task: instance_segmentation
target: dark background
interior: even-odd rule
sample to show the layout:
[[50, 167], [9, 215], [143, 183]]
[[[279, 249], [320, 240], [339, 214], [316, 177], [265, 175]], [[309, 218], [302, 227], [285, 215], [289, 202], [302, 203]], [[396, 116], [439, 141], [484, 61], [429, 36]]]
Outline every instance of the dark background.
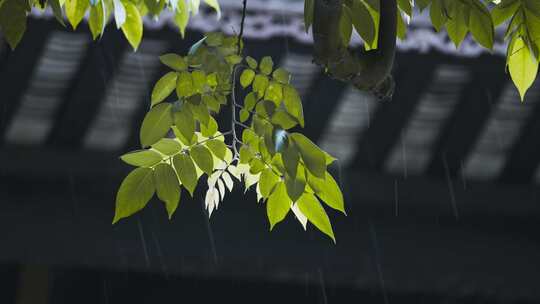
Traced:
[[[119, 31], [110, 26], [101, 41], [92, 43], [85, 24], [72, 34], [48, 19], [31, 19], [26, 35], [15, 52], [2, 45], [0, 55], [0, 303], [159, 303], [227, 301], [265, 303], [286, 302], [324, 303], [540, 303], [540, 253], [537, 169], [540, 159], [540, 91], [537, 82], [522, 105], [504, 69], [505, 57], [487, 54], [466, 58], [433, 50], [426, 53], [400, 50], [395, 67], [396, 93], [392, 101], [381, 103], [328, 78], [310, 64], [311, 46], [286, 37], [246, 40], [246, 53], [256, 58], [271, 54], [275, 62], [290, 68], [296, 85], [303, 94], [306, 120], [305, 134], [337, 156], [343, 156], [331, 169], [345, 192], [347, 217], [328, 209], [337, 239], [336, 245], [310, 225], [305, 233], [291, 216], [269, 233], [264, 204], [257, 204], [252, 190], [246, 196], [238, 183], [209, 221], [203, 203], [205, 187], [199, 187], [194, 200], [184, 195], [175, 216], [170, 222], [161, 203], [154, 198], [142, 212], [112, 226], [116, 188], [130, 169], [117, 156], [138, 147], [138, 128], [149, 103], [152, 85], [167, 69], [159, 64], [157, 56], [170, 51], [184, 53], [202, 34], [191, 30], [184, 41], [170, 28], [147, 30], [138, 53], [133, 53]], [[225, 124], [227, 115], [219, 118]]]

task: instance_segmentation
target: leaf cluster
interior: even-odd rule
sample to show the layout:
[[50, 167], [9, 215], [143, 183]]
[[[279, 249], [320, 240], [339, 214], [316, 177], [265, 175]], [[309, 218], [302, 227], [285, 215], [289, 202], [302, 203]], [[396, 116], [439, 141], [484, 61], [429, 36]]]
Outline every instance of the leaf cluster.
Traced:
[[[243, 182], [246, 191], [253, 187], [257, 194], [257, 201], [265, 202], [270, 229], [283, 220], [290, 210], [305, 229], [308, 221], [335, 241], [330, 220], [321, 202], [334, 209], [345, 212], [343, 196], [337, 183], [327, 170], [327, 166], [335, 160], [301, 133], [291, 131], [296, 127], [304, 127], [302, 102], [297, 91], [290, 83], [290, 75], [284, 68], [275, 68], [271, 57], [264, 57], [259, 62], [251, 57], [241, 57], [238, 49], [241, 45], [236, 37], [226, 37], [219, 33], [210, 33], [192, 47], [186, 57], [175, 54], [166, 54], [160, 57], [161, 62], [172, 69], [157, 81], [152, 92], [151, 107], [141, 124], [140, 137], [142, 149], [125, 154], [121, 158], [124, 162], [137, 167], [122, 182], [117, 195], [114, 223], [143, 209], [155, 192], [164, 203], [170, 218], [178, 206], [183, 188], [192, 196], [202, 177], [206, 175], [208, 187], [204, 201], [210, 217], [228, 192], [233, 190], [235, 182]], [[239, 120], [234, 114], [232, 129], [221, 133], [214, 117], [227, 104], [235, 114], [239, 108]], [[236, 81], [235, 72], [241, 70], [239, 84], [248, 91], [243, 103], [237, 102], [233, 93]], [[236, 126], [242, 127], [241, 139], [236, 136]]]

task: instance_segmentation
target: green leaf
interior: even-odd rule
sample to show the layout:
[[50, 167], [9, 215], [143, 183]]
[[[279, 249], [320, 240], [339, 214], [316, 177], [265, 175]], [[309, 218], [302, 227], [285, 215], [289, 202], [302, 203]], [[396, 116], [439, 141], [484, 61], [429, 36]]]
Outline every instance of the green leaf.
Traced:
[[288, 195], [293, 202], [297, 201], [304, 192], [306, 185], [306, 180], [304, 172], [303, 166], [299, 165], [300, 169], [299, 167], [295, 176], [290, 176], [286, 175], [285, 179], [285, 183]]
[[365, 41], [370, 45], [374, 42], [376, 34], [375, 27], [375, 23], [369, 11], [363, 2], [359, 1], [354, 1], [351, 10], [351, 18], [353, 25], [355, 29], [362, 38]]
[[225, 58], [226, 62], [233, 66], [240, 63], [242, 61], [242, 57], [236, 54], [233, 54], [226, 57]]
[[155, 191], [153, 176], [153, 170], [149, 168], [138, 168], [129, 173], [123, 181], [118, 191], [116, 198], [116, 206], [115, 215], [113, 220], [113, 224], [117, 222], [121, 219], [130, 216], [144, 208], [153, 195]]
[[302, 159], [307, 169], [314, 175], [321, 178], [325, 178], [326, 168], [326, 158], [324, 153], [321, 149], [305, 136], [299, 133], [291, 133], [291, 138], [294, 142], [300, 153]]
[[184, 105], [181, 109], [173, 114], [174, 118], [174, 123], [180, 134], [179, 138], [184, 144], [188, 145], [192, 144], [195, 133], [195, 121], [193, 115], [189, 109]]
[[95, 40], [100, 36], [102, 35], [104, 28], [104, 21], [103, 2], [101, 2], [97, 5], [91, 7], [88, 21], [90, 30], [92, 34], [93, 39]]
[[260, 192], [263, 198], [268, 198], [272, 192], [274, 188], [280, 180], [279, 176], [276, 175], [271, 168], [267, 168], [262, 171], [262, 172], [259, 179], [259, 186]]
[[176, 93], [179, 98], [192, 96], [195, 93], [193, 81], [192, 74], [186, 71], [183, 71], [179, 73], [177, 81]]
[[265, 164], [258, 158], [254, 157], [249, 161], [250, 171], [251, 174], [257, 174], [261, 172], [261, 171], [265, 169]]
[[272, 75], [275, 80], [283, 84], [288, 84], [290, 80], [290, 76], [291, 77], [289, 72], [282, 68], [279, 68], [275, 70]]
[[304, 117], [302, 103], [299, 95], [295, 88], [286, 84], [283, 88], [283, 101], [287, 112], [297, 119], [300, 125], [304, 128]]
[[167, 103], [162, 103], [152, 108], [146, 115], [143, 121], [140, 132], [140, 139], [142, 147], [147, 147], [152, 145], [158, 141], [166, 135], [172, 125], [171, 104]]
[[48, 0], [48, 4], [50, 5], [54, 15], [57, 21], [63, 26], [65, 26], [63, 15], [62, 6], [64, 3], [64, 1], [62, 0], [62, 4], [60, 1], [61, 0]]
[[278, 107], [281, 102], [283, 98], [283, 92], [282, 85], [275, 81], [270, 81], [265, 93], [264, 99], [272, 101], [277, 105]]
[[207, 124], [205, 125], [200, 125], [202, 135], [206, 137], [210, 137], [215, 136], [218, 130], [218, 126], [216, 120], [211, 116], [209, 116], [209, 119]]
[[287, 174], [291, 177], [295, 178], [296, 176], [300, 158], [300, 156], [299, 152], [294, 143], [294, 142], [291, 141], [287, 146], [282, 153], [282, 159], [285, 170]]
[[222, 160], [224, 160], [226, 155], [227, 147], [224, 142], [217, 139], [209, 139], [205, 144], [212, 153], [218, 158]]
[[510, 74], [512, 79], [520, 94], [522, 102], [524, 100], [526, 92], [532, 85], [538, 72], [538, 62], [534, 57], [524, 40], [517, 35], [510, 43], [508, 54], [508, 65]]
[[500, 3], [494, 8], [491, 11], [491, 13], [494, 25], [497, 26], [503, 23], [512, 17], [516, 12], [521, 5], [521, 2], [518, 0], [505, 0]]
[[224, 37], [222, 33], [218, 32], [214, 32], [206, 34], [206, 40], [205, 40], [207, 45], [213, 47], [217, 47], [222, 45], [223, 43]]
[[494, 38], [494, 27], [491, 15], [485, 6], [478, 0], [473, 0], [473, 4], [469, 6], [470, 10], [469, 26], [471, 33], [477, 42], [486, 48], [491, 49], [493, 48]]
[[151, 105], [152, 107], [161, 102], [167, 97], [175, 90], [177, 82], [177, 72], [170, 72], [161, 77], [155, 85], [152, 92], [151, 97]]
[[245, 109], [241, 109], [239, 114], [240, 122], [244, 122], [248, 120], [250, 115], [250, 112]]
[[244, 108], [249, 111], [252, 111], [257, 101], [257, 99], [255, 95], [255, 93], [251, 92], [247, 94], [244, 100]]
[[174, 156], [173, 160], [173, 164], [176, 171], [181, 182], [188, 191], [192, 197], [198, 180], [196, 169], [192, 159], [189, 155], [182, 153]]
[[257, 61], [253, 58], [249, 56], [248, 55], [245, 59], [249, 67], [254, 70], [256, 69], [258, 65]]
[[536, 0], [527, 0], [523, 1], [527, 9], [531, 12], [537, 17], [535, 18], [540, 18], [540, 2], [539, 2]]
[[304, 0], [304, 22], [306, 34], [309, 30], [310, 26], [311, 26], [313, 21], [314, 7], [314, 0]]
[[[88, 0], [65, 0], [65, 8], [66, 16], [68, 20], [75, 30], [84, 17], [86, 10], [89, 8], [90, 4]], [[12, 1], [14, 0], [9, 0]]]
[[175, 154], [181, 151], [182, 149], [182, 145], [176, 140], [168, 138], [163, 138], [153, 145], [152, 144], [152, 148], [166, 155], [170, 156]]
[[251, 69], [244, 69], [240, 77], [240, 82], [243, 88], [245, 88], [249, 86], [252, 82], [255, 76], [255, 72]]
[[281, 109], [277, 109], [273, 114], [271, 118], [271, 122], [276, 125], [282, 128], [283, 129], [287, 130], [297, 125], [297, 120], [289, 114]]
[[27, 16], [26, 7], [23, 1], [19, 0], [4, 0], [2, 3], [0, 0], [0, 23], [1, 35], [5, 37], [12, 50], [15, 49], [18, 44], [22, 38], [26, 30], [26, 20]]
[[189, 12], [186, 6], [186, 5], [185, 1], [178, 1], [177, 4], [178, 5], [174, 16], [174, 20], [175, 24], [179, 27], [180, 32], [183, 39], [185, 35], [185, 31], [189, 20]]
[[181, 192], [180, 185], [176, 173], [172, 167], [168, 164], [163, 163], [156, 166], [154, 170], [154, 176], [156, 189], [158, 198], [165, 203], [165, 206], [170, 220], [173, 214], [177, 208], [180, 200]]
[[220, 109], [220, 104], [216, 98], [214, 96], [210, 95], [202, 95], [202, 99], [203, 103], [207, 106], [209, 110], [214, 112], [218, 113]]
[[254, 79], [252, 85], [253, 91], [257, 93], [260, 97], [264, 96], [266, 90], [268, 86], [269, 82], [268, 78], [264, 75], [260, 74], [257, 74]]
[[270, 230], [272, 230], [276, 224], [284, 220], [291, 207], [292, 201], [287, 195], [286, 188], [284, 182], [280, 182], [276, 185], [274, 190], [269, 197], [267, 203], [267, 215], [269, 220], [270, 226]]
[[310, 222], [321, 231], [327, 235], [335, 242], [336, 242], [334, 234], [329, 218], [324, 209], [315, 196], [308, 193], [304, 193], [299, 199], [296, 203], [301, 212], [305, 215]]
[[210, 115], [208, 109], [204, 103], [194, 104], [189, 103], [186, 105], [188, 105], [196, 120], [197, 120], [203, 125], [207, 126], [210, 120]]
[[412, 17], [412, 6], [410, 0], [398, 0], [398, 5], [401, 10], [402, 10], [408, 15]]
[[194, 70], [196, 71], [193, 71], [191, 75], [192, 75], [193, 87], [194, 91], [198, 93], [202, 93], [206, 84], [206, 75], [203, 71], [199, 70]]
[[124, 35], [134, 50], [136, 51], [141, 41], [143, 34], [143, 29], [142, 18], [136, 6], [129, 0], [125, 0], [121, 2], [124, 5], [126, 13], [126, 19], [125, 23], [121, 27]]
[[351, 17], [352, 13], [349, 7], [343, 4], [342, 9], [342, 13], [340, 19], [340, 33], [343, 41], [343, 45], [348, 46], [351, 38], [353, 27]]
[[266, 75], [270, 75], [272, 73], [273, 67], [273, 62], [271, 57], [267, 56], [263, 57], [260, 63], [259, 68], [262, 73]]
[[316, 177], [310, 174], [307, 174], [307, 180], [308, 184], [313, 190], [318, 197], [325, 202], [328, 206], [345, 214], [344, 202], [343, 195], [337, 183], [333, 177], [327, 171], [324, 179]]
[[250, 149], [246, 146], [242, 146], [240, 149], [239, 153], [240, 155], [240, 163], [242, 164], [246, 164], [250, 162], [250, 161], [254, 156]]
[[140, 150], [125, 154], [120, 157], [122, 160], [128, 164], [139, 167], [150, 167], [155, 165], [162, 161], [162, 156], [158, 153], [154, 151], [150, 150]]
[[456, 2], [451, 2], [453, 3], [451, 7], [452, 18], [447, 22], [446, 26], [448, 34], [450, 38], [457, 48], [458, 48], [466, 36], [468, 32], [468, 22], [466, 18], [467, 14], [467, 8], [462, 3]]
[[445, 24], [447, 20], [447, 18], [444, 7], [444, 3], [443, 0], [433, 0], [431, 5], [430, 8], [430, 17], [433, 25], [437, 31], [440, 31]]
[[186, 60], [183, 57], [173, 53], [169, 53], [163, 55], [159, 57], [160, 61], [165, 65], [177, 71], [183, 71], [187, 69], [188, 67]]
[[202, 145], [194, 145], [190, 150], [190, 155], [195, 162], [198, 167], [204, 172], [209, 175], [212, 173], [214, 166], [212, 154], [208, 148]]

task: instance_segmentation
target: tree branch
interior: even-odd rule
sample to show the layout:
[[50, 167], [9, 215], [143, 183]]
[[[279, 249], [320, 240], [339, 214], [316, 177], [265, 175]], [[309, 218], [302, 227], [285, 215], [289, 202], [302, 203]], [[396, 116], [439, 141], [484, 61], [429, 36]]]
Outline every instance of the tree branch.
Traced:
[[396, 0], [381, 0], [380, 9], [380, 20], [378, 36], [378, 49], [358, 54], [353, 53], [342, 43], [340, 28], [340, 20], [342, 12], [343, 0], [315, 0], [313, 20], [314, 61], [325, 68], [332, 77], [342, 81], [350, 83], [359, 89], [369, 91], [381, 98], [390, 97], [393, 93], [393, 80], [391, 76], [391, 72], [395, 56], [397, 23], [397, 5]]

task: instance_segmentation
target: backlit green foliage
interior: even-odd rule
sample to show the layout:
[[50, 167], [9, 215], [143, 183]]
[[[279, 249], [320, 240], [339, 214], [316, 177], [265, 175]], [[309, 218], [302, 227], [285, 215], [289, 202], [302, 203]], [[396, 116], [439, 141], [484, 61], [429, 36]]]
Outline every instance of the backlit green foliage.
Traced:
[[[446, 30], [450, 39], [458, 48], [469, 33], [473, 39], [488, 50], [492, 50], [495, 38], [495, 30], [497, 26], [506, 26], [506, 32], [504, 38], [509, 44], [507, 54], [507, 67], [523, 101], [527, 91], [536, 78], [540, 59], [539, 55], [540, 43], [540, 1], [535, 0], [398, 0], [399, 11], [397, 36], [402, 39], [406, 36], [406, 25], [413, 16], [413, 3], [420, 12], [429, 8], [429, 14], [434, 28], [438, 31]], [[364, 47], [368, 50], [376, 48], [380, 0], [344, 0], [343, 11], [340, 22], [340, 30], [345, 45], [349, 44], [353, 28], [365, 42]], [[307, 30], [312, 24], [313, 9], [315, 0], [305, 0], [305, 25]]]
[[[205, 205], [210, 215], [216, 210], [228, 191], [232, 191], [235, 183], [243, 182], [245, 190], [254, 188], [259, 201], [265, 202], [270, 229], [283, 220], [291, 210], [305, 229], [307, 220], [335, 241], [333, 230], [321, 201], [331, 208], [344, 212], [343, 196], [336, 182], [326, 169], [334, 159], [303, 135], [290, 129], [304, 125], [302, 104], [298, 92], [290, 84], [290, 74], [282, 68], [276, 68], [271, 57], [264, 57], [258, 62], [253, 58], [239, 56], [237, 39], [217, 33], [211, 33], [192, 47], [188, 55], [166, 54], [160, 57], [162, 63], [173, 69], [157, 81], [152, 93], [151, 107], [142, 123], [140, 134], [142, 150], [127, 153], [120, 158], [128, 164], [138, 167], [128, 175], [120, 187], [117, 196], [115, 222], [142, 209], [155, 193], [164, 204], [168, 213], [171, 217], [179, 204], [183, 188], [192, 197], [197, 187], [206, 189]], [[214, 117], [225, 105], [233, 111], [233, 126], [225, 132], [220, 132]], [[237, 101], [233, 95], [235, 72], [240, 72], [240, 84], [247, 92], [243, 103]]]

